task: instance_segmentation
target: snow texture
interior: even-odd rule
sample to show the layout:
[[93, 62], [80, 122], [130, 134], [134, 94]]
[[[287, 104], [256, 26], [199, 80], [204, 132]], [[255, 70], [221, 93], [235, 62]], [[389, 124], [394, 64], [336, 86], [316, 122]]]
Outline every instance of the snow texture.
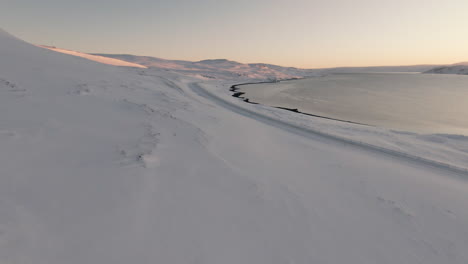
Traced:
[[438, 158], [466, 165], [467, 137], [452, 135], [420, 135], [366, 128], [308, 117], [259, 105], [250, 105], [230, 96], [228, 89], [233, 83], [278, 77], [271, 68], [251, 72], [250, 68], [241, 70], [246, 76], [233, 77], [226, 68], [244, 67], [228, 61], [204, 61], [196, 64], [197, 70], [160, 68], [152, 66], [148, 69], [105, 65], [30, 45], [0, 30], [0, 263], [32, 263], [36, 264], [89, 263], [111, 264], [146, 263], [224, 263], [287, 264], [334, 263], [459, 263], [468, 263], [468, 183], [466, 174], [353, 143], [352, 140], [363, 141], [390, 149], [395, 148], [431, 159]]

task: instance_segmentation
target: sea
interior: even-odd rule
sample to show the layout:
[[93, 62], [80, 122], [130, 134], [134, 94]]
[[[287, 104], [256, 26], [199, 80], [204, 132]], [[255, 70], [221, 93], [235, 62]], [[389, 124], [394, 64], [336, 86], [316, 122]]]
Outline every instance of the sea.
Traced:
[[241, 92], [245, 92], [243, 96], [254, 102], [275, 107], [298, 109], [298, 111], [315, 115], [401, 131], [436, 134], [453, 134], [468, 135], [468, 76], [462, 75], [454, 75], [407, 73], [339, 73], [322, 76], [296, 80], [239, 86]]

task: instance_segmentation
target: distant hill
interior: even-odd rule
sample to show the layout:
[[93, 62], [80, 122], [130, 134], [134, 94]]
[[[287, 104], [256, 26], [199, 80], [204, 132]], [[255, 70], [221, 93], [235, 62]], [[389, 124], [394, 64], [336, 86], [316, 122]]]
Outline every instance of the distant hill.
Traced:
[[212, 59], [199, 61], [195, 62], [179, 60], [169, 60], [146, 56], [139, 56], [123, 54], [93, 54], [95, 55], [117, 59], [146, 66], [146, 67], [163, 69], [177, 72], [189, 75], [211, 79], [230, 79], [234, 80], [243, 79], [255, 79], [262, 80], [266, 79], [275, 80], [295, 78], [300, 78], [310, 76], [316, 76], [320, 72], [316, 70], [301, 69], [290, 67], [283, 67], [274, 65], [262, 64], [245, 64], [224, 59]]
[[260, 63], [255, 63], [245, 64], [224, 59], [216, 59], [204, 60], [195, 62], [179, 60], [169, 60], [146, 56], [139, 56], [124, 54], [92, 54], [95, 55], [117, 59], [153, 68], [159, 68], [195, 76], [216, 79], [231, 79], [235, 80], [242, 79], [265, 79], [278, 80], [282, 79], [299, 78], [324, 75], [336, 73], [382, 72], [424, 72], [441, 65], [424, 65], [402, 66], [355, 67], [324, 68], [322, 69], [303, 69], [292, 67], [285, 67], [276, 65]]
[[409, 66], [383, 66], [361, 67], [342, 67], [326, 69], [327, 72], [336, 73], [348, 73], [371, 72], [424, 72], [434, 68], [435, 67], [439, 67], [442, 65], [413, 65]]
[[452, 65], [436, 67], [434, 68], [424, 72], [424, 73], [429, 74], [451, 74], [468, 75], [468, 62], [461, 62]]

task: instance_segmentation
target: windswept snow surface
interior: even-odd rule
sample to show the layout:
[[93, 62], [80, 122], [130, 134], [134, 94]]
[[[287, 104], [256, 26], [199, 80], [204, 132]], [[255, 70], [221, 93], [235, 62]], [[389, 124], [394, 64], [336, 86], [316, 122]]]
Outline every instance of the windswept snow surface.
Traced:
[[48, 46], [40, 45], [39, 47], [45, 48], [51, 50], [58, 52], [75, 56], [84, 58], [90, 60], [105, 64], [117, 66], [131, 67], [142, 68], [148, 68], [146, 67], [135, 63], [131, 63], [126, 61], [101, 56], [88, 54], [80, 52], [69, 50]]
[[[250, 105], [230, 96], [227, 89], [234, 79], [206, 80], [159, 68], [144, 69], [117, 67], [99, 64], [30, 45], [4, 32], [0, 34], [0, 263], [80, 263], [121, 264], [136, 263], [253, 263], [258, 264], [309, 263], [468, 263], [468, 183], [466, 174], [361, 147], [314, 132], [318, 130], [375, 142], [390, 147], [396, 142], [394, 135], [402, 138], [402, 148], [424, 154], [426, 147], [435, 151], [429, 155], [461, 158], [466, 152], [466, 138], [454, 136], [410, 135], [316, 119], [258, 105]], [[452, 138], [460, 142], [456, 156], [447, 144], [438, 142]], [[438, 146], [445, 146], [448, 152], [437, 152]], [[249, 80], [239, 77], [238, 82]]]

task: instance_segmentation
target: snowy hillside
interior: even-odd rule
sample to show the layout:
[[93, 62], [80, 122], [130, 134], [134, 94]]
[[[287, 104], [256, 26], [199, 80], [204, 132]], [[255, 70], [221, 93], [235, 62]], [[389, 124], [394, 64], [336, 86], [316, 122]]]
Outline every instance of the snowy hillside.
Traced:
[[468, 187], [466, 170], [468, 145], [468, 137], [453, 135], [420, 135], [347, 124], [297, 115], [293, 113], [245, 103], [229, 94], [230, 85], [242, 81], [292, 76], [302, 70], [281, 71], [266, 65], [252, 66], [225, 61], [177, 62], [150, 59], [130, 61], [150, 68], [116, 67], [30, 45], [0, 30], [0, 263], [69, 264], [95, 263], [104, 264], [188, 263], [223, 264], [397, 263], [464, 264], [468, 263]]
[[443, 66], [434, 68], [429, 70], [423, 73], [432, 74], [455, 74], [468, 75], [468, 63], [459, 63], [449, 66]]
[[240, 80], [238, 79], [262, 80], [267, 79], [272, 80], [298, 78], [318, 76], [334, 73], [348, 73], [371, 72], [423, 72], [438, 66], [436, 65], [394, 66], [370, 67], [347, 67], [314, 69], [300, 69], [292, 67], [284, 67], [275, 65], [259, 63], [247, 64], [243, 64], [236, 62], [222, 59], [214, 60], [207, 60], [195, 62], [172, 60], [168, 60], [144, 56], [105, 54], [95, 54], [95, 55], [117, 59], [146, 66], [174, 71], [188, 75], [196, 76], [200, 76], [211, 79], [221, 79]]
[[44, 48], [58, 52], [75, 56], [98, 62], [105, 64], [117, 66], [133, 67], [140, 68], [147, 68], [147, 67], [134, 63], [132, 63], [121, 60], [96, 55], [88, 54], [80, 52], [70, 50], [62, 49], [55, 47], [48, 46], [42, 45], [38, 46]]
[[424, 72], [435, 67], [440, 66], [441, 65], [414, 65], [410, 66], [386, 66], [364, 67], [340, 67], [336, 68], [326, 69], [327, 72], [334, 73], [353, 73], [368, 72], [366, 73], [373, 72], [413, 72], [417, 73]]
[[318, 75], [320, 71], [302, 69], [264, 64], [244, 64], [223, 59], [206, 60], [195, 62], [175, 60], [168, 60], [152, 57], [128, 55], [102, 54], [95, 54], [97, 55], [121, 60], [155, 68], [171, 70], [182, 74], [209, 79], [234, 80], [244, 79], [257, 80], [262, 80], [266, 79], [273, 80], [282, 79], [299, 78]]

